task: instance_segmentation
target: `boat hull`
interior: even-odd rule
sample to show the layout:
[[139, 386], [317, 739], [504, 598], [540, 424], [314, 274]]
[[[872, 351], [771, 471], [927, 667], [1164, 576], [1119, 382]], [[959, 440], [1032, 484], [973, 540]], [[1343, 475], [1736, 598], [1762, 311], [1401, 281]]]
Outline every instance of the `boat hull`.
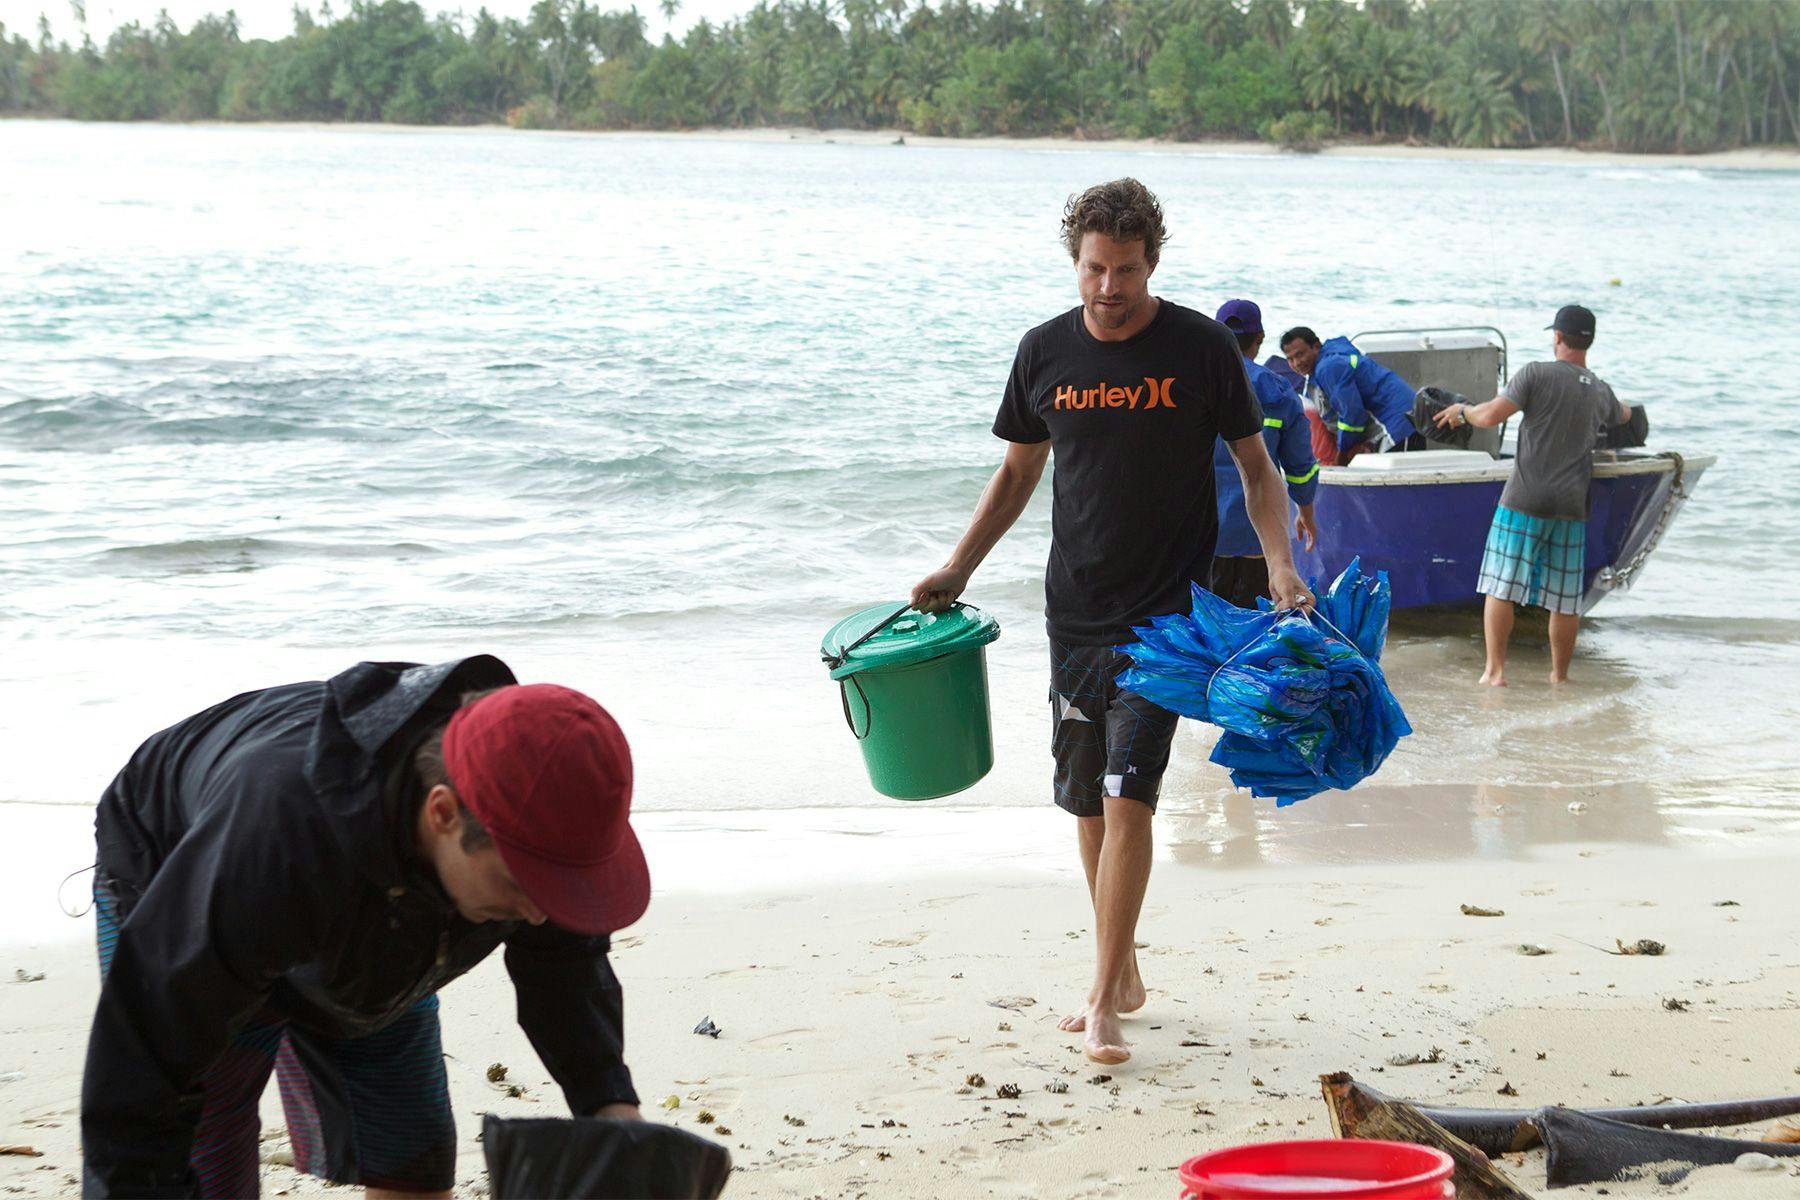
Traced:
[[[1477, 585], [1486, 536], [1512, 463], [1487, 460], [1472, 468], [1356, 474], [1354, 468], [1323, 469], [1314, 511], [1320, 539], [1312, 552], [1296, 547], [1299, 572], [1324, 587], [1358, 556], [1365, 571], [1384, 570], [1389, 574], [1394, 608], [1479, 603]], [[1597, 466], [1592, 487], [1581, 610], [1585, 612], [1620, 584], [1618, 574], [1650, 549], [1711, 459], [1645, 455]], [[1634, 572], [1624, 571], [1626, 585]]]

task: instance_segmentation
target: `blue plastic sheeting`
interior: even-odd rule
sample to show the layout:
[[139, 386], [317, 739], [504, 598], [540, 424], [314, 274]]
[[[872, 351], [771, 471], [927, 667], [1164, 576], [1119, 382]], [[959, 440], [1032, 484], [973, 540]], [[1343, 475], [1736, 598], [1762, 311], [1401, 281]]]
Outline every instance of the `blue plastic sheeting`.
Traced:
[[1193, 612], [1156, 617], [1149, 626], [1135, 628], [1139, 641], [1119, 648], [1134, 664], [1118, 677], [1118, 684], [1176, 713], [1216, 725], [1224, 730], [1210, 758], [1229, 770], [1233, 784], [1285, 806], [1331, 788], [1348, 789], [1375, 772], [1411, 727], [1377, 664], [1387, 632], [1391, 592], [1385, 571], [1371, 579], [1360, 572], [1360, 560], [1354, 558], [1319, 600], [1314, 613], [1270, 611], [1265, 599], [1260, 611], [1242, 609], [1195, 585]]

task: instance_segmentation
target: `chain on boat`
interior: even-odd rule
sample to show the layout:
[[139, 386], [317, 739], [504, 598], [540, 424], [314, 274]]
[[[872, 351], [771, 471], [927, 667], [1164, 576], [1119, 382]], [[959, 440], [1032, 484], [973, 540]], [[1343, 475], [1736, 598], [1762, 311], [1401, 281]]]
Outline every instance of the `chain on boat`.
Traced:
[[1594, 586], [1607, 591], [1628, 589], [1650, 555], [1655, 550], [1678, 510], [1689, 496], [1684, 477], [1684, 460], [1679, 453], [1671, 451], [1657, 452], [1656, 457], [1672, 461], [1674, 465], [1672, 481], [1654, 525], [1636, 554], [1622, 566], [1605, 566], [1596, 576]]

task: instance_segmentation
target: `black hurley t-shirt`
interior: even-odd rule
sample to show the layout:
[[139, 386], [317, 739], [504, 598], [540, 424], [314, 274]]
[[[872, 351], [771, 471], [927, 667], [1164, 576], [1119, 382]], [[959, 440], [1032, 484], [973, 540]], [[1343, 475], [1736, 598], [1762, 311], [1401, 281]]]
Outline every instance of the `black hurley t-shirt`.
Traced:
[[1190, 582], [1205, 583], [1218, 532], [1213, 459], [1216, 438], [1235, 440], [1261, 434], [1262, 417], [1233, 334], [1209, 317], [1164, 300], [1149, 327], [1125, 342], [1102, 342], [1087, 331], [1080, 306], [1032, 330], [1022, 338], [993, 431], [1003, 439], [1024, 444], [1051, 440], [1053, 453], [1053, 535], [1046, 576], [1048, 630], [1053, 639], [1075, 645], [1110, 645], [1131, 641], [1130, 628], [1156, 615], [1188, 610]]

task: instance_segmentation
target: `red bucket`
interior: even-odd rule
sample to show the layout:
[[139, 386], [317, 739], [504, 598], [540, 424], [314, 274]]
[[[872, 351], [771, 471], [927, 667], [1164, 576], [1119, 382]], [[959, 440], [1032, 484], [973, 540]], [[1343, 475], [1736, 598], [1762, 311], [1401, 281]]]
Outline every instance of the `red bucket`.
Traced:
[[1454, 1196], [1452, 1159], [1440, 1150], [1413, 1144], [1371, 1140], [1309, 1140], [1241, 1146], [1199, 1155], [1182, 1164], [1179, 1170], [1183, 1200], [1313, 1200], [1327, 1196], [1336, 1200], [1448, 1200]]

